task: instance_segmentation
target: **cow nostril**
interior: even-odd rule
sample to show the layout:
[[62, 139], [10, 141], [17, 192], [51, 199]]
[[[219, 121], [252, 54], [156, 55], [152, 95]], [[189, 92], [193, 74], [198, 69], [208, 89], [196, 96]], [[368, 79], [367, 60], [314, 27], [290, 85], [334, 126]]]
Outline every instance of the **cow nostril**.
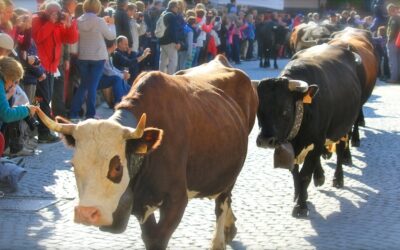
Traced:
[[95, 209], [90, 215], [90, 221], [91, 223], [95, 223], [99, 220], [100, 216], [100, 213], [98, 209]]

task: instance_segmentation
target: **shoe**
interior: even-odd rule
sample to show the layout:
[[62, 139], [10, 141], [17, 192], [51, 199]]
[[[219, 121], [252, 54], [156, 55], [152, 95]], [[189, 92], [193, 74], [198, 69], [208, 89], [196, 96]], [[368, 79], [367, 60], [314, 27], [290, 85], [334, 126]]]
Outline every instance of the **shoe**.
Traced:
[[21, 150], [15, 153], [11, 153], [10, 151], [10, 157], [28, 156], [30, 156], [34, 154], [34, 150], [26, 149], [28, 148], [23, 147]]
[[61, 140], [61, 138], [57, 136], [50, 133], [46, 133], [48, 134], [39, 134], [38, 139], [38, 143], [53, 143], [57, 142]]

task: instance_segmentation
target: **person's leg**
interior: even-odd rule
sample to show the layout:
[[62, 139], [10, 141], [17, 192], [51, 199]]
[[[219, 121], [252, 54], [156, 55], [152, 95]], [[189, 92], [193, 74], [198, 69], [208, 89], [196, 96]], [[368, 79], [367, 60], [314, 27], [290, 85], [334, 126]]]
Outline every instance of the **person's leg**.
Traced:
[[167, 46], [169, 45], [161, 45], [160, 48], [160, 57], [159, 70], [162, 72], [167, 73], [168, 58], [167, 51]]
[[100, 79], [101, 79], [103, 70], [104, 68], [105, 60], [100, 60], [102, 61], [94, 61], [90, 62], [89, 70], [89, 74], [91, 74], [91, 77], [87, 85], [88, 85], [88, 91], [86, 105], [87, 105], [87, 109], [86, 118], [94, 118], [96, 113], [96, 94]]
[[[52, 115], [50, 107], [50, 102], [52, 94], [51, 89], [52, 91], [52, 87], [54, 80], [53, 74], [49, 73], [46, 74], [46, 79], [38, 83], [36, 87], [36, 96], [35, 98], [38, 102], [42, 111], [49, 117], [52, 117]], [[40, 135], [46, 135], [50, 134], [50, 130], [44, 125], [40, 119], [39, 120], [38, 133], [40, 138]]]
[[60, 76], [56, 77], [54, 80], [54, 88], [52, 97], [51, 102], [51, 106], [54, 116], [61, 116], [65, 117], [66, 115], [66, 111], [64, 99], [64, 73], [62, 67], [59, 67], [60, 72]]
[[398, 80], [398, 66], [399, 68], [398, 59], [397, 50], [396, 46], [394, 42], [389, 42], [387, 45], [388, 54], [390, 70], [390, 74], [391, 76], [388, 82], [397, 82]]
[[172, 75], [173, 74], [175, 73], [177, 69], [178, 59], [178, 52], [175, 47], [175, 44], [173, 43], [170, 44], [166, 46], [168, 46], [168, 50], [167, 50], [169, 61], [168, 66], [167, 73]]
[[84, 102], [87, 92], [88, 87], [88, 83], [91, 77], [91, 76], [89, 72], [89, 62], [85, 60], [78, 60], [78, 66], [81, 77], [81, 82], [77, 90], [73, 96], [71, 104], [70, 117], [71, 118], [75, 119], [79, 117], [79, 113]]
[[36, 85], [34, 84], [27, 84], [23, 83], [20, 85], [26, 94], [28, 98], [30, 103], [33, 103], [35, 99]]

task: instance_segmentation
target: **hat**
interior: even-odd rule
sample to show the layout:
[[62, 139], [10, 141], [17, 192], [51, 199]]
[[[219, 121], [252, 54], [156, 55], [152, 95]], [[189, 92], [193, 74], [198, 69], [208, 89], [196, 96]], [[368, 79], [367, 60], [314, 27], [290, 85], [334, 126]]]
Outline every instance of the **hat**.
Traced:
[[10, 50], [15, 56], [16, 54], [16, 52], [14, 50], [14, 42], [12, 38], [7, 34], [5, 33], [0, 33], [0, 48], [7, 49], [5, 50]]
[[13, 50], [14, 46], [14, 42], [13, 40], [8, 34], [4, 33], [0, 33], [0, 48], [3, 48], [9, 50]]

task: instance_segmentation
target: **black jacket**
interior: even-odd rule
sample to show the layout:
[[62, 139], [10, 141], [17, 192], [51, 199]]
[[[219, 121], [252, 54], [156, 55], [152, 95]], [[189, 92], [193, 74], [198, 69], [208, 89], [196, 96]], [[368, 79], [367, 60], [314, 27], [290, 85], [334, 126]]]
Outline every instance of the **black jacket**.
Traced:
[[123, 36], [127, 37], [128, 41], [128, 44], [130, 48], [132, 47], [133, 43], [132, 39], [132, 35], [130, 27], [130, 19], [125, 10], [121, 9], [117, 9], [114, 16], [115, 20], [116, 32], [117, 36], [123, 35]]
[[164, 23], [166, 27], [166, 29], [163, 37], [159, 39], [160, 45], [166, 45], [172, 43], [179, 43], [178, 28], [178, 16], [174, 13], [167, 10], [167, 14], [164, 17]]

